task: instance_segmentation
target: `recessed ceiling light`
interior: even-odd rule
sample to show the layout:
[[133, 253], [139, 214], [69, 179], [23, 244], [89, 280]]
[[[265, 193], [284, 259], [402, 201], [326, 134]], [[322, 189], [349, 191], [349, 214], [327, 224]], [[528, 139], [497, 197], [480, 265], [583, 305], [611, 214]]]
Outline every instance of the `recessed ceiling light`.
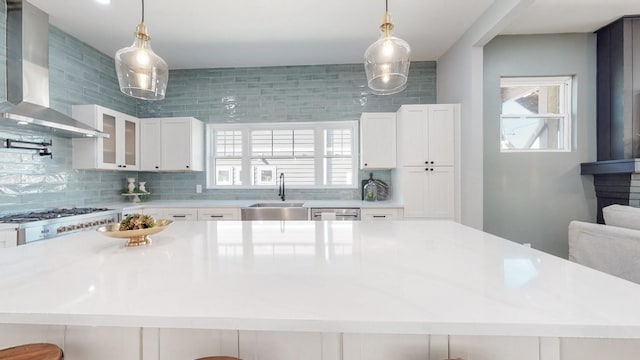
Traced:
[[96, 2], [101, 4], [108, 5], [110, 4], [110, 0], [95, 0]]

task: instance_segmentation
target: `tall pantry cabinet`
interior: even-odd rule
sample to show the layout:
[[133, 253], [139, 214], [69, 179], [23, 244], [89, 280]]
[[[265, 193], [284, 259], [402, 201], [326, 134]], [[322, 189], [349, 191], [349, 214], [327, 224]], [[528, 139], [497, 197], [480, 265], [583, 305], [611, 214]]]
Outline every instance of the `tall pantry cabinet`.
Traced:
[[404, 203], [404, 218], [441, 218], [459, 220], [459, 175], [457, 158], [459, 154], [459, 116], [460, 108], [458, 104], [433, 104], [429, 105], [404, 105], [397, 111], [397, 167], [393, 172], [394, 198]]

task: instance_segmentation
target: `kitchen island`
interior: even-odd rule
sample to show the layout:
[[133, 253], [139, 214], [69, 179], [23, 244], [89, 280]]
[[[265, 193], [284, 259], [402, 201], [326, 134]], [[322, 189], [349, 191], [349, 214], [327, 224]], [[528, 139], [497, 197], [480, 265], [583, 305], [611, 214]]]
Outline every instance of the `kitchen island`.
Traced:
[[162, 329], [209, 329], [237, 331], [299, 332], [363, 334], [444, 335], [640, 339], [640, 286], [450, 221], [419, 221], [351, 222], [325, 221], [268, 222], [175, 222], [164, 231], [153, 236], [153, 245], [126, 249], [123, 240], [106, 237], [96, 232], [83, 232], [0, 251], [0, 323]]

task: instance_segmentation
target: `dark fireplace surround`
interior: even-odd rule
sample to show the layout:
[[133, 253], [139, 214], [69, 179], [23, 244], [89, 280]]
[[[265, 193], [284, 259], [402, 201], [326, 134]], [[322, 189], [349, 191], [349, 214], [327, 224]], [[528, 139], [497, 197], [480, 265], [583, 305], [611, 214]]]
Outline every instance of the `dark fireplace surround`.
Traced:
[[597, 221], [603, 224], [602, 208], [612, 204], [620, 204], [640, 207], [640, 14], [621, 18], [596, 31], [597, 39], [597, 162], [581, 163], [581, 175], [594, 175], [594, 183], [597, 199], [598, 214]]

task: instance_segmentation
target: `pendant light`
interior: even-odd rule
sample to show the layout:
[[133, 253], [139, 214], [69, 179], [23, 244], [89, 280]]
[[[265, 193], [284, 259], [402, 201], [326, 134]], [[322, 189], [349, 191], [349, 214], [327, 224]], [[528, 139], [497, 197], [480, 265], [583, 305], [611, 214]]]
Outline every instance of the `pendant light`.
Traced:
[[364, 62], [367, 79], [367, 83], [373, 94], [380, 95], [384, 95], [395, 94], [405, 89], [410, 65], [410, 59], [411, 49], [407, 42], [392, 35], [391, 32], [394, 26], [391, 22], [391, 18], [388, 9], [388, 0], [385, 0], [385, 11], [380, 28], [382, 33], [380, 38], [368, 47], [364, 55]]
[[153, 52], [150, 43], [150, 37], [146, 26], [144, 23], [144, 0], [141, 0], [142, 4], [142, 20], [136, 27], [134, 42], [130, 47], [123, 48], [117, 51], [115, 55], [115, 64], [120, 90], [125, 94], [137, 98], [148, 100], [160, 100], [164, 99], [168, 78], [168, 67], [166, 63], [163, 59]]

